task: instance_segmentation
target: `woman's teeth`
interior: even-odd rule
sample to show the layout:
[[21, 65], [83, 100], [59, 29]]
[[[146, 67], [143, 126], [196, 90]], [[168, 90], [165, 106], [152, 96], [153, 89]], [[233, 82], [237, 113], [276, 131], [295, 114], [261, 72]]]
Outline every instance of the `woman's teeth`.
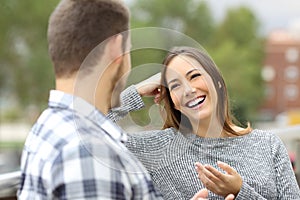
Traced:
[[197, 106], [204, 102], [205, 98], [205, 96], [201, 97], [200, 97], [191, 101], [187, 103], [187, 107], [192, 108]]

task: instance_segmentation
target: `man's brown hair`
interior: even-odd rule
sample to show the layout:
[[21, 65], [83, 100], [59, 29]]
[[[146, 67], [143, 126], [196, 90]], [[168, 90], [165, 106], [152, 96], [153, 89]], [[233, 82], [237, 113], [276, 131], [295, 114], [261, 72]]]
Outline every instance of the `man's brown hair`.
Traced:
[[[97, 45], [114, 35], [129, 30], [129, 10], [123, 5], [121, 1], [115, 0], [62, 0], [50, 17], [48, 29], [48, 35], [49, 53], [53, 63], [56, 77], [66, 77], [79, 70], [82, 63], [87, 56]], [[124, 40], [126, 41], [128, 35], [125, 35]]]

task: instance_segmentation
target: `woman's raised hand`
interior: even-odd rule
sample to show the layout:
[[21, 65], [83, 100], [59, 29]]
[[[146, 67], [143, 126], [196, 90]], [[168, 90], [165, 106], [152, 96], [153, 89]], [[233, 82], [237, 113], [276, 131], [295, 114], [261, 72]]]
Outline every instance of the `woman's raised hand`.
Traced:
[[160, 93], [159, 89], [161, 82], [161, 73], [158, 73], [141, 82], [137, 84], [135, 84], [135, 86], [138, 92], [141, 96], [154, 96], [154, 102], [157, 103], [160, 97]]
[[199, 179], [201, 180], [203, 184], [206, 188], [214, 193], [219, 195], [225, 197], [230, 194], [234, 194], [234, 196], [237, 196], [241, 188], [243, 183], [242, 178], [234, 168], [223, 162], [218, 161], [217, 163], [219, 167], [225, 171], [226, 172], [225, 174], [219, 171], [215, 168], [209, 165], [202, 165], [202, 164], [198, 162], [195, 164], [196, 170], [197, 170]]

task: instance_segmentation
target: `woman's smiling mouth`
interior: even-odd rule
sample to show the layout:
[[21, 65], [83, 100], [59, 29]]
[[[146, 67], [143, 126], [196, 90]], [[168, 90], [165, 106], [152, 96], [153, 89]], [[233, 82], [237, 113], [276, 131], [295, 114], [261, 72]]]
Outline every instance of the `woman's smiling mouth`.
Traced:
[[198, 108], [198, 106], [202, 104], [205, 100], [206, 99], [206, 95], [202, 95], [204, 96], [200, 96], [195, 99], [192, 100], [186, 103], [185, 106], [189, 108]]

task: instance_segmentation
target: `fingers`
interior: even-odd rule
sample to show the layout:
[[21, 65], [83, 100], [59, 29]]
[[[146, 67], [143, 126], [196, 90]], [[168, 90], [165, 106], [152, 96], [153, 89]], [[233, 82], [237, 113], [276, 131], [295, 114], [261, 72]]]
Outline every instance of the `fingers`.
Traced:
[[150, 79], [154, 81], [155, 82], [160, 83], [161, 77], [161, 72], [158, 73], [150, 77]]
[[234, 200], [235, 196], [233, 194], [229, 194], [225, 199], [226, 200]]
[[[209, 165], [205, 165], [205, 167], [213, 176], [217, 178], [217, 180], [226, 181], [226, 176], [215, 168]], [[216, 181], [215, 179], [214, 181]]]
[[225, 176], [223, 174], [214, 168], [212, 166], [208, 165], [203, 166], [202, 164], [198, 163], [197, 162], [196, 166], [199, 169], [198, 172], [199, 174], [199, 170], [205, 177], [207, 177], [209, 181], [210, 180], [215, 183], [218, 182], [222, 181], [223, 177], [221, 176]]
[[219, 161], [217, 163], [219, 167], [229, 174], [232, 175], [236, 174], [237, 173], [236, 170], [229, 165], [223, 162]]
[[203, 200], [207, 198], [208, 196], [208, 191], [205, 187], [204, 189], [202, 189], [195, 194], [191, 200], [199, 200], [203, 199]]
[[135, 85], [136, 88], [138, 92], [141, 96], [153, 96], [158, 93], [159, 93], [158, 89], [160, 85], [161, 73], [157, 73], [149, 78], [136, 84]]
[[154, 102], [157, 104], [159, 104], [160, 100], [160, 95], [161, 97], [160, 92], [159, 90], [157, 94], [156, 94], [154, 98]]
[[195, 166], [198, 173], [198, 176], [201, 181], [206, 188], [213, 192], [217, 194], [225, 197], [228, 195], [228, 200], [229, 200], [233, 197], [231, 195], [229, 196], [228, 194], [232, 194], [236, 195], [240, 190], [242, 183], [242, 179], [240, 175], [236, 172], [236, 170], [231, 167], [227, 164], [222, 162], [218, 162], [218, 166], [228, 173], [229, 174], [224, 174], [213, 167], [209, 165], [204, 165], [204, 166], [200, 163], [195, 163]]
[[213, 192], [218, 194], [219, 192], [219, 186], [222, 182], [221, 180], [216, 177], [205, 168], [202, 164], [198, 163], [196, 163], [196, 169], [198, 173], [198, 176], [201, 181], [206, 188]]

